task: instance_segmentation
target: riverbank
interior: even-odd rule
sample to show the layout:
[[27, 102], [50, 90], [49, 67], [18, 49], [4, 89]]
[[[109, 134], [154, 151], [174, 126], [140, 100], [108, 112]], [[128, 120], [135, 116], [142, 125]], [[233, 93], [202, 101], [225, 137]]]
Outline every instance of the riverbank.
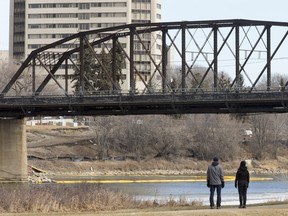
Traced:
[[[205, 181], [206, 172], [207, 166], [212, 162], [206, 161], [196, 161], [192, 159], [179, 159], [172, 161], [157, 159], [150, 159], [152, 160], [134, 161], [81, 161], [83, 162], [56, 160], [52, 161], [44, 160], [35, 160], [29, 161], [29, 182], [38, 183], [50, 183], [51, 181], [56, 179], [61, 180], [70, 178], [69, 183], [75, 181], [84, 183], [88, 179], [93, 177], [93, 183], [97, 183], [99, 179], [102, 180], [101, 177], [114, 177], [113, 181], [123, 180], [122, 177], [125, 177], [124, 181], [136, 181], [136, 176], [138, 181], [146, 181], [148, 176], [154, 181], [158, 179], [167, 181], [177, 177], [186, 176], [186, 177], [190, 176], [189, 180], [194, 181]], [[283, 159], [279, 160], [258, 162], [249, 162], [249, 171], [252, 177], [265, 177], [282, 176], [282, 178], [288, 178], [287, 162]], [[239, 161], [234, 161], [230, 162], [221, 162], [225, 173], [226, 180], [233, 180], [233, 178], [239, 165]], [[203, 177], [200, 180], [199, 177]]]
[[[142, 176], [149, 175], [151, 176], [156, 175], [163, 175], [167, 176], [172, 175], [206, 175], [207, 166], [212, 162], [208, 161], [202, 161], [190, 159], [175, 159], [171, 161], [160, 159], [148, 159], [141, 161], [134, 161], [130, 160], [124, 161], [117, 161], [113, 160], [107, 161], [83, 161], [79, 162], [75, 161], [53, 160], [29, 160], [29, 165], [47, 173], [53, 175], [84, 175], [115, 176], [144, 175]], [[284, 158], [280, 158], [277, 160], [258, 161], [248, 160], [248, 168], [251, 175], [265, 174], [279, 174], [288, 175], [288, 159]], [[220, 162], [226, 175], [234, 175], [239, 167], [239, 160], [229, 162]]]
[[[207, 168], [211, 161], [196, 160], [196, 158], [178, 155], [172, 155], [165, 157], [156, 157], [152, 154], [143, 158], [139, 161], [135, 161], [129, 152], [120, 152], [112, 149], [109, 153], [111, 157], [101, 160], [97, 160], [94, 140], [95, 136], [95, 132], [87, 127], [70, 128], [47, 125], [37, 126], [38, 127], [27, 126], [28, 164], [44, 171], [50, 175], [94, 175], [111, 175], [115, 176], [144, 175], [205, 175]], [[248, 163], [248, 167], [251, 174], [288, 174], [288, 158], [285, 156], [279, 156], [274, 160], [266, 160], [258, 161], [250, 158], [248, 154], [244, 154], [232, 161], [220, 161], [226, 175], [235, 175], [238, 167], [241, 160], [245, 159]]]

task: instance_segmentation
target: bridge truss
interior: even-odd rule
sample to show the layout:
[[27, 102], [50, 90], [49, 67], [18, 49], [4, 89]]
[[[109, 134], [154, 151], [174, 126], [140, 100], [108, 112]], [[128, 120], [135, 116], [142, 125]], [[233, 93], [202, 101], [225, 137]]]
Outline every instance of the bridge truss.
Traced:
[[[78, 33], [33, 51], [21, 65], [17, 71], [2, 88], [0, 102], [0, 117], [12, 116], [63, 115], [117, 115], [142, 114], [220, 113], [287, 112], [288, 94], [285, 90], [287, 80], [285, 80], [287, 64], [288, 32], [288, 23], [278, 22], [247, 20], [212, 20], [208, 21], [194, 21], [159, 23], [132, 24], [88, 31]], [[110, 83], [111, 88], [104, 91], [93, 84], [87, 77], [85, 73], [85, 53], [88, 49], [93, 58]], [[120, 49], [125, 62], [125, 79], [122, 84], [117, 77], [117, 49]], [[110, 56], [111, 62], [109, 67], [104, 64], [99, 54], [102, 50]], [[71, 78], [78, 81], [78, 91], [72, 88]], [[143, 57], [148, 64], [149, 74], [144, 68]], [[275, 82], [275, 77], [280, 72], [282, 78]], [[67, 47], [66, 52], [59, 52], [59, 48]], [[23, 89], [17, 91], [20, 82]], [[139, 82], [142, 87], [138, 88]]]

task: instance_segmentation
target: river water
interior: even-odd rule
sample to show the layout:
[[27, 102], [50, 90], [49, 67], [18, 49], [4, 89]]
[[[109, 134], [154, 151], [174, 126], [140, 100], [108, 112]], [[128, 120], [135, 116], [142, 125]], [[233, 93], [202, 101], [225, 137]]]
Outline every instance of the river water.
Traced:
[[[118, 190], [133, 196], [136, 200], [162, 201], [166, 201], [173, 197], [174, 200], [185, 199], [188, 201], [200, 201], [204, 205], [209, 205], [209, 188], [207, 188], [205, 181], [199, 182], [195, 182], [173, 182], [151, 183], [122, 183], [104, 184], [101, 186]], [[248, 189], [248, 193], [247, 204], [252, 204], [263, 203], [271, 201], [279, 201], [288, 200], [288, 181], [287, 177], [279, 177], [279, 176], [272, 179], [263, 181], [255, 180], [257, 181], [251, 181]], [[222, 191], [222, 205], [239, 205], [238, 192], [234, 185], [234, 181], [226, 181], [225, 187]]]

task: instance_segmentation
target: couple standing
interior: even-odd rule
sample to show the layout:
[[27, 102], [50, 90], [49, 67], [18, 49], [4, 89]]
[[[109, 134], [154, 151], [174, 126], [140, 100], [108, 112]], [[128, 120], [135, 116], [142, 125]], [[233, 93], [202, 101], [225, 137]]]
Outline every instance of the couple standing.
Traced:
[[[217, 195], [217, 201], [216, 203], [217, 209], [221, 208], [221, 191], [224, 186], [225, 186], [223, 169], [219, 163], [219, 158], [215, 157], [214, 156], [212, 164], [208, 166], [207, 175], [207, 185], [210, 189], [210, 208], [213, 209], [215, 205], [214, 202], [214, 195], [216, 189]], [[240, 166], [237, 171], [235, 179], [235, 188], [237, 188], [238, 186], [239, 200], [240, 204], [239, 208], [246, 208], [247, 193], [247, 189], [249, 185], [249, 173], [245, 161], [241, 161]]]

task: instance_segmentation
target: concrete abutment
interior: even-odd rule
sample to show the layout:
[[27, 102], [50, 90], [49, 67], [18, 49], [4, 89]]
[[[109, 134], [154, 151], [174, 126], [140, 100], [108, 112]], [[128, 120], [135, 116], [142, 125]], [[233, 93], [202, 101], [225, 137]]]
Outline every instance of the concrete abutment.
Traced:
[[27, 159], [27, 151], [26, 128], [25, 119], [14, 119], [0, 119], [0, 180], [23, 181], [27, 181], [28, 174]]

